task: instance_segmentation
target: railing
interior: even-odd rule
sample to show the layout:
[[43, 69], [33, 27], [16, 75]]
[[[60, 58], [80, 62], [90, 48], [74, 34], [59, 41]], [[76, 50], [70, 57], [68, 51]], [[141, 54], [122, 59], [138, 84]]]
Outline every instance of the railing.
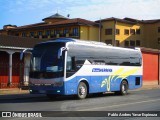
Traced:
[[63, 37], [61, 38], [66, 37], [79, 38], [79, 34], [71, 34], [68, 33], [64, 34], [58, 34], [54, 35], [56, 34], [52, 35], [54, 34], [48, 35], [43, 35], [37, 36], [39, 35], [34, 36], [34, 38], [44, 39], [47, 38], [48, 39], [53, 38], [54, 39], [59, 38]]

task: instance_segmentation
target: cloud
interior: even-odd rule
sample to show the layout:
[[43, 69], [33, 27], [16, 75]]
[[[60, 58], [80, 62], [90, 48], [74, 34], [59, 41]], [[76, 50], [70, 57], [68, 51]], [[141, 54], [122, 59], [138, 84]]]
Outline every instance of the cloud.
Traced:
[[46, 17], [50, 16], [54, 14], [58, 11], [61, 15], [67, 16], [67, 14], [70, 14], [70, 18], [82, 18], [90, 20], [96, 20], [111, 17], [115, 17], [120, 18], [129, 17], [137, 19], [159, 19], [160, 14], [160, 10], [159, 3], [160, 5], [160, 0], [39, 0], [0, 0], [0, 11], [4, 11], [1, 14], [1, 25], [3, 20], [5, 23], [15, 21], [13, 24], [17, 24], [21, 23], [21, 25], [27, 24], [29, 23], [31, 24], [37, 21], [38, 23], [42, 19]]
[[140, 19], [154, 19], [159, 17], [160, 15], [160, 10], [159, 3], [160, 5], [160, 0], [113, 0], [104, 0], [90, 0], [90, 4], [83, 6], [76, 7], [76, 6], [71, 7], [70, 10], [74, 17], [76, 17], [76, 14], [80, 17], [87, 19], [95, 20], [95, 19], [111, 17], [116, 17], [120, 18], [129, 17]]
[[40, 16], [51, 15], [57, 12], [57, 11], [62, 14], [66, 15], [71, 13], [71, 17], [79, 17], [92, 20], [101, 18], [112, 17], [119, 17], [121, 18], [126, 17], [130, 17], [142, 19], [149, 19], [156, 18], [160, 16], [160, 10], [159, 3], [160, 5], [160, 0], [86, 0], [59, 0], [13, 0], [8, 1], [10, 5], [8, 10], [12, 13], [23, 13], [27, 11], [30, 12], [37, 12], [38, 14], [38, 10], [42, 15]]

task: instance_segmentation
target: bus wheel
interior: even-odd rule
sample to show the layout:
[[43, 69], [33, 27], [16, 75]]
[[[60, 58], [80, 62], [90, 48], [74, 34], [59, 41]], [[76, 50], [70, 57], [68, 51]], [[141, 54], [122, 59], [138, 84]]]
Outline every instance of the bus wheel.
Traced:
[[78, 86], [78, 91], [77, 95], [79, 99], [82, 99], [86, 98], [87, 94], [87, 87], [85, 83], [84, 82], [80, 82]]
[[121, 83], [120, 87], [120, 91], [116, 91], [115, 93], [119, 95], [127, 95], [128, 93], [128, 85], [127, 81], [123, 80]]

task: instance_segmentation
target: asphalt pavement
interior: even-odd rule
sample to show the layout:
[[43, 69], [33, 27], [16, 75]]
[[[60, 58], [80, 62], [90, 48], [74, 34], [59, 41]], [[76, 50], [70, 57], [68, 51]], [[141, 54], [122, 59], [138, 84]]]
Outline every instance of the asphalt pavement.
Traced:
[[[133, 113], [137, 112], [137, 111], [141, 113], [145, 111], [150, 113], [151, 114], [153, 112], [160, 111], [160, 89], [156, 88], [148, 89], [129, 91], [129, 94], [125, 96], [118, 96], [112, 93], [101, 95], [97, 94], [91, 95], [87, 98], [83, 100], [79, 100], [75, 98], [77, 97], [71, 96], [63, 96], [53, 100], [48, 99], [45, 95], [41, 95], [37, 94], [35, 95], [31, 95], [27, 93], [22, 94], [6, 95], [0, 95], [0, 111], [10, 111], [23, 112], [27, 111], [31, 112], [36, 111], [42, 112], [42, 113], [47, 111], [47, 115], [51, 116], [55, 116], [57, 115], [59, 117], [47, 117], [47, 119], [54, 119], [52, 118], [59, 120], [69, 119], [80, 120], [86, 119], [85, 114], [90, 115], [86, 118], [89, 120], [91, 119], [93, 120], [97, 119], [101, 120], [103, 119], [118, 120], [116, 119], [123, 120], [132, 120], [136, 119], [137, 120], [150, 119], [159, 120], [159, 118], [157, 117], [108, 117], [104, 117], [104, 114], [113, 113], [122, 112], [126, 112], [128, 114], [129, 111]], [[43, 120], [45, 118], [33, 118], [36, 119], [41, 119]], [[18, 118], [12, 118], [12, 120], [16, 120]], [[97, 116], [101, 116], [102, 113], [103, 117], [99, 117]], [[27, 119], [29, 118], [23, 118], [23, 120]], [[77, 117], [79, 115], [82, 117]], [[65, 113], [63, 113], [64, 110]], [[91, 116], [93, 117], [88, 117]], [[66, 117], [68, 118], [63, 118]]]

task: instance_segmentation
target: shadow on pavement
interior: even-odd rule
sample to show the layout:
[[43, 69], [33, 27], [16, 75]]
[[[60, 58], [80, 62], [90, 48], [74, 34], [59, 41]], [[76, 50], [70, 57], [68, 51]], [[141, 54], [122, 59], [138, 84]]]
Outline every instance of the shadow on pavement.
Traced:
[[[40, 94], [17, 94], [15, 95], [0, 95], [0, 103], [26, 103], [41, 102], [50, 102], [63, 101], [76, 100], [80, 100], [77, 97], [72, 95], [73, 96], [58, 96], [57, 98], [53, 99], [52, 100], [47, 97], [46, 95]], [[111, 93], [103, 94], [98, 93], [96, 94], [91, 94], [85, 99], [83, 100], [95, 98], [98, 99], [102, 97], [111, 97], [111, 96], [113, 97], [120, 96], [118, 95], [113, 94], [115, 93]]]

